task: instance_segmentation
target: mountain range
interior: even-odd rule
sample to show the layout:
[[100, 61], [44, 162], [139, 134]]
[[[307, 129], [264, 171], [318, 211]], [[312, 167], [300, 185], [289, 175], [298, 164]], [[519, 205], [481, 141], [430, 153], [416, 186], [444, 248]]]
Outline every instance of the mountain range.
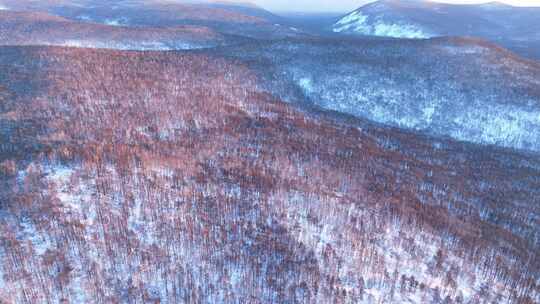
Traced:
[[70, 1], [55, 1], [51, 0], [35, 1], [1, 0], [0, 5], [9, 10], [20, 11], [43, 12], [73, 20], [117, 26], [148, 27], [170, 27], [190, 25], [208, 27], [226, 34], [241, 35], [254, 38], [274, 39], [298, 34], [297, 32], [279, 23], [284, 20], [278, 16], [256, 6], [239, 3], [211, 2], [202, 2], [151, 0], [107, 1], [92, 0]]

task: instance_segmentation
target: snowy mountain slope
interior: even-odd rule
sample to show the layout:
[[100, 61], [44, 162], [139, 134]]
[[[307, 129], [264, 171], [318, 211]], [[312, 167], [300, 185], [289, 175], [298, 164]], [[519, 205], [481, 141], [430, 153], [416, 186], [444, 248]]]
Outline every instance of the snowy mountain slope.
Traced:
[[396, 21], [386, 21], [382, 15], [372, 16], [360, 10], [353, 12], [337, 21], [334, 25], [333, 30], [335, 33], [350, 32], [357, 34], [378, 36], [400, 38], [428, 38], [435, 35], [421, 25], [402, 20]]
[[135, 28], [106, 25], [76, 21], [54, 16], [44, 13], [0, 11], [0, 45], [52, 45], [80, 47], [141, 50], [172, 50], [197, 49], [244, 42], [248, 39], [218, 33], [209, 28], [198, 26], [182, 26], [163, 28]]
[[490, 43], [475, 39], [447, 38], [424, 40], [352, 39], [322, 39], [294, 40], [256, 45], [247, 45], [220, 50], [220, 54], [245, 60], [255, 65], [269, 80], [269, 91], [292, 102], [309, 103], [320, 108], [349, 114], [396, 127], [415, 130], [434, 135], [451, 137], [460, 140], [539, 152], [540, 146], [540, 65], [534, 61], [526, 60]]
[[416, 134], [327, 113], [315, 113], [289, 105], [267, 94], [263, 80], [247, 65], [204, 52], [140, 52], [42, 47], [0, 47], [0, 222], [0, 301], [8, 303], [248, 303], [254, 300], [265, 303], [539, 303], [540, 260], [537, 254], [540, 244], [540, 161], [537, 156]]
[[[532, 8], [514, 7], [502, 4], [493, 3], [474, 5], [461, 5], [438, 3], [420, 0], [409, 0], [405, 1], [393, 0], [381, 0], [364, 6], [337, 20], [332, 28], [335, 33], [357, 34], [401, 38], [427, 38], [439, 36], [464, 36], [479, 37], [500, 43], [504, 46], [520, 52], [533, 58], [540, 58], [540, 49], [537, 48], [537, 44], [540, 40], [538, 33], [540, 33], [540, 8]], [[518, 46], [526, 42], [533, 49], [529, 52], [525, 52]]]

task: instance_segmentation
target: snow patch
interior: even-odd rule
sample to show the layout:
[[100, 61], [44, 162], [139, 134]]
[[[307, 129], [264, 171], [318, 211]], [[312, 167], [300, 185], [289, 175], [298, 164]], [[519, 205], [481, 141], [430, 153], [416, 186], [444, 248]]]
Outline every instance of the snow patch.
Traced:
[[[455, 118], [453, 122], [458, 126], [452, 134], [453, 137], [463, 141], [471, 140], [483, 143], [525, 149], [533, 149], [539, 146], [539, 137], [535, 136], [540, 128], [540, 112], [532, 112], [509, 106], [503, 106], [486, 112], [485, 109], [478, 109], [474, 108], [467, 111], [467, 115]], [[466, 130], [473, 130], [468, 132]]]
[[354, 12], [350, 14], [341, 19], [336, 23], [337, 27], [335, 25], [334, 30], [334, 32], [340, 32], [348, 30], [355, 26], [358, 28], [363, 26], [367, 23], [368, 17], [364, 15], [359, 12]]
[[429, 38], [430, 36], [426, 34], [419, 28], [413, 25], [405, 24], [406, 25], [396, 24], [390, 24], [379, 22], [376, 23], [372, 32], [373, 35], [378, 36], [390, 37], [399, 38], [414, 38], [416, 39]]
[[20, 170], [17, 172], [16, 179], [18, 184], [21, 185], [23, 184], [27, 175], [27, 171], [25, 170]]
[[8, 8], [7, 7], [0, 4], [0, 11], [3, 10], [8, 10]]
[[[0, 290], [4, 288], [5, 288], [4, 273], [3, 266], [4, 265], [0, 264]], [[0, 247], [0, 259], [3, 261], [7, 260], [6, 259], [5, 254], [2, 247]]]
[[89, 180], [82, 181], [80, 178], [74, 178], [75, 169], [64, 166], [53, 166], [45, 168], [44, 173], [46, 173], [46, 179], [49, 183], [53, 184], [56, 190], [56, 196], [65, 210], [73, 214], [76, 218], [83, 219], [82, 223], [88, 225], [93, 225], [96, 217], [96, 213], [91, 202], [95, 186], [93, 182]]
[[72, 276], [72, 278], [69, 282], [68, 288], [72, 297], [73, 303], [88, 303], [86, 287], [85, 286], [82, 273], [78, 273], [78, 275]]
[[307, 93], [311, 93], [315, 91], [312, 80], [309, 78], [301, 78], [298, 83], [301, 88]]
[[479, 46], [443, 46], [442, 49], [443, 50], [449, 54], [453, 55], [472, 54], [481, 54], [488, 50], [487, 49]]
[[416, 25], [401, 23], [389, 23], [379, 19], [369, 22], [371, 18], [358, 11], [356, 11], [339, 20], [334, 26], [333, 31], [337, 33], [344, 32], [354, 32], [366, 35], [400, 38], [411, 38], [420, 39], [433, 37]]
[[37, 229], [32, 221], [28, 219], [23, 219], [20, 223], [20, 227], [22, 228], [20, 237], [25, 240], [30, 241], [32, 247], [37, 255], [40, 256], [44, 254], [48, 249], [53, 247], [53, 245], [46, 235], [43, 234]]
[[422, 109], [425, 122], [426, 121], [429, 125], [432, 121], [433, 115], [435, 114], [436, 110], [435, 106], [434, 105], [430, 105]]
[[[156, 50], [160, 51], [181, 50], [199, 49], [204, 47], [181, 41], [166, 43], [155, 41], [144, 42], [136, 41], [132, 42], [128, 41], [120, 42], [108, 41], [110, 42], [103, 41], [81, 40], [66, 40], [58, 45], [69, 47], [86, 48], [105, 49], [128, 50], [136, 50], [145, 51]], [[57, 44], [48, 44], [52, 46]]]
[[128, 25], [128, 23], [127, 19], [123, 18], [118, 18], [120, 19], [108, 19], [104, 20], [104, 24], [112, 26], [124, 26]]
[[354, 22], [359, 23], [364, 23], [366, 22], [368, 17], [357, 11], [346, 16], [338, 21], [337, 24], [342, 25], [349, 24]]
[[80, 15], [82, 16], [79, 16], [76, 18], [82, 21], [85, 21], [90, 22], [94, 20], [90, 17], [85, 15]]

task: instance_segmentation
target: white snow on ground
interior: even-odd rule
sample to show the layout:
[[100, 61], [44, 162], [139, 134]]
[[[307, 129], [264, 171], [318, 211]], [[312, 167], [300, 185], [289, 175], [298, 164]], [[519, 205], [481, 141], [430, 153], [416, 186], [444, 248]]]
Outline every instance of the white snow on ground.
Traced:
[[483, 109], [472, 108], [465, 112], [463, 116], [456, 117], [453, 123], [457, 125], [457, 128], [453, 128], [452, 137], [461, 140], [471, 140], [483, 143], [522, 148], [528, 148], [538, 146], [539, 137], [535, 135], [540, 126], [540, 113], [528, 111], [509, 106], [501, 106], [499, 109], [495, 108], [488, 112]]
[[[54, 165], [43, 168], [46, 175], [46, 181], [52, 185], [56, 196], [65, 212], [66, 217], [73, 217], [81, 222], [87, 229], [92, 230], [97, 216], [95, 206], [92, 202], [92, 196], [95, 186], [93, 180], [82, 179], [77, 174], [77, 168], [60, 165]], [[80, 261], [71, 256], [69, 256], [71, 266], [73, 267], [72, 272], [72, 278], [67, 287], [75, 303], [88, 303], [86, 296], [83, 266]], [[41, 246], [40, 251], [43, 251], [44, 246]], [[35, 241], [32, 241], [35, 249]], [[86, 235], [92, 235], [91, 232]]]
[[315, 90], [313, 86], [312, 80], [309, 78], [302, 78], [300, 79], [299, 80], [299, 86], [305, 90], [305, 92], [310, 93], [311, 93]]
[[96, 215], [93, 204], [89, 203], [92, 199], [92, 195], [94, 186], [93, 182], [89, 180], [82, 180], [79, 178], [74, 178], [75, 169], [63, 166], [53, 166], [45, 168], [46, 179], [49, 183], [53, 184], [56, 191], [56, 196], [60, 201], [63, 208], [67, 211], [73, 214], [76, 218], [85, 219], [82, 223], [91, 226], [95, 222]]
[[80, 40], [67, 40], [61, 45], [69, 47], [90, 48], [107, 49], [130, 50], [173, 50], [160, 42], [136, 43], [109, 42], [102, 41]]
[[21, 185], [23, 184], [25, 179], [27, 175], [27, 171], [25, 170], [21, 170], [17, 172], [17, 174], [16, 179], [18, 184]]
[[[527, 150], [540, 151], [540, 139], [537, 135], [540, 129], [540, 111], [534, 108], [535, 101], [531, 100], [528, 107], [516, 106], [509, 104], [499, 104], [486, 97], [475, 97], [473, 104], [465, 104], [461, 100], [467, 96], [459, 96], [458, 100], [422, 89], [414, 92], [395, 86], [392, 79], [378, 78], [379, 85], [365, 86], [365, 79], [371, 79], [358, 72], [354, 78], [346, 75], [317, 75], [295, 69], [290, 71], [295, 82], [305, 95], [319, 106], [325, 109], [342, 112], [369, 119], [376, 122], [419, 131], [426, 131], [433, 134], [449, 136], [457, 140]], [[482, 48], [473, 48], [465, 52], [483, 52]], [[524, 77], [524, 82], [531, 81]]]
[[[332, 250], [339, 253], [335, 256], [348, 257], [340, 260], [337, 276], [343, 288], [352, 293], [360, 277], [365, 281], [364, 296], [353, 303], [431, 303], [431, 293], [425, 293], [420, 289], [411, 290], [401, 294], [390, 295], [391, 286], [383, 284], [386, 275], [377, 272], [378, 265], [368, 261], [375, 255], [389, 269], [395, 269], [389, 274], [398, 278], [395, 287], [398, 291], [401, 286], [401, 277], [409, 278], [413, 277], [418, 282], [426, 285], [427, 290], [437, 289], [442, 299], [454, 293], [454, 289], [461, 293], [465, 303], [473, 301], [472, 297], [480, 290], [481, 286], [492, 281], [479, 266], [472, 264], [462, 264], [462, 258], [447, 250], [446, 239], [423, 232], [414, 232], [403, 228], [402, 224], [397, 218], [391, 222], [385, 222], [378, 233], [372, 234], [370, 242], [375, 246], [375, 253], [363, 252], [349, 242], [351, 235], [337, 233], [343, 224], [343, 218], [364, 218], [363, 223], [372, 217], [365, 209], [352, 205], [342, 206], [332, 213], [324, 213], [320, 206], [331, 202], [323, 202], [313, 197], [308, 197], [302, 192], [291, 193], [283, 209], [288, 211], [285, 221], [281, 222], [290, 232], [292, 237], [312, 250], [319, 263], [337, 263], [332, 257], [324, 257], [325, 250], [331, 246]], [[439, 249], [443, 254], [442, 262], [437, 269], [433, 269]], [[347, 269], [354, 269], [359, 264], [365, 264], [362, 272], [350, 273]], [[499, 292], [508, 298], [510, 289], [502, 286]], [[404, 234], [409, 241], [408, 246], [403, 246]], [[326, 220], [324, 225], [317, 220], [322, 217]], [[450, 277], [455, 283], [446, 280]], [[499, 280], [493, 284], [502, 284]], [[454, 268], [462, 271], [453, 272]]]
[[435, 114], [436, 110], [436, 109], [435, 105], [428, 105], [422, 109], [423, 113], [423, 117], [425, 121], [429, 124], [433, 123], [432, 122], [433, 115]]
[[414, 38], [418, 39], [432, 37], [418, 26], [410, 24], [392, 23], [388, 23], [381, 20], [376, 20], [373, 22], [368, 22], [370, 18], [360, 12], [356, 11], [344, 17], [335, 24], [333, 31], [338, 33], [341, 32], [354, 32], [366, 35], [382, 36], [386, 37], [403, 38]]
[[[3, 265], [0, 264], [0, 289], [4, 288], [5, 286], [4, 276]], [[5, 261], [5, 254], [3, 252], [3, 248], [0, 247], [0, 256], [1, 260]]]
[[372, 35], [379, 36], [401, 38], [414, 38], [418, 39], [425, 38], [429, 38], [430, 36], [422, 31], [421, 29], [413, 25], [405, 24], [406, 25], [396, 24], [390, 24], [379, 22], [377, 22], [372, 30]]
[[341, 19], [335, 24], [334, 28], [334, 32], [342, 32], [348, 30], [350, 30], [355, 25], [357, 29], [360, 28], [366, 24], [368, 17], [364, 15], [359, 12], [354, 12], [350, 14]]
[[[86, 287], [84, 286], [84, 282], [85, 283], [83, 279], [84, 275], [83, 273], [77, 273], [77, 275], [72, 275], [72, 279], [69, 282], [68, 288], [72, 297], [73, 303], [89, 303], [89, 302], [86, 295], [87, 295]], [[72, 270], [77, 272], [79, 272], [76, 270]]]
[[53, 245], [46, 235], [41, 233], [30, 220], [26, 219], [22, 221], [21, 220], [20, 225], [22, 229], [21, 231], [22, 235], [21, 238], [27, 240], [31, 242], [32, 247], [37, 255], [43, 255], [48, 249], [53, 247]]
[[127, 23], [125, 19], [107, 19], [103, 22], [106, 24], [112, 26], [122, 26], [127, 25]]
[[128, 50], [138, 50], [142, 51], [149, 50], [147, 51], [154, 50], [166, 51], [175, 50], [184, 50], [199, 49], [204, 47], [181, 41], [177, 41], [169, 43], [164, 43], [156, 41], [142, 42], [137, 41], [131, 42], [128, 41], [124, 42], [116, 42], [112, 41], [108, 42], [104, 41], [80, 40], [65, 40], [64, 42], [56, 44], [54, 43], [43, 43], [49, 45], [59, 45], [69, 47], [88, 48], [105, 49]]
[[92, 18], [88, 17], [90, 16], [83, 15], [82, 16], [78, 16], [77, 19], [84, 21], [92, 21]]
[[452, 55], [473, 54], [480, 54], [487, 51], [487, 49], [479, 46], [443, 46], [439, 48], [441, 49]]
[[[128, 224], [128, 228], [136, 234], [139, 241], [144, 244], [149, 246], [156, 243], [159, 238], [156, 234], [159, 230], [154, 221], [149, 221], [145, 220], [145, 214], [148, 214], [150, 211], [147, 206], [142, 204], [145, 200], [144, 196], [144, 192], [137, 188], [133, 189], [132, 205], [130, 206], [127, 224]], [[173, 172], [167, 169], [160, 168], [154, 173], [162, 178], [172, 178]], [[115, 181], [120, 181], [121, 178], [114, 167], [107, 167], [107, 174], [111, 175], [111, 180]], [[144, 182], [138, 181], [139, 173], [138, 169], [134, 169], [133, 176], [133, 182], [137, 184]], [[110, 197], [112, 201], [110, 205], [113, 206], [120, 203], [123, 199], [120, 197]], [[115, 208], [121, 208], [118, 204]]]
[[356, 11], [352, 13], [339, 20], [336, 24], [339, 25], [347, 25], [353, 23], [361, 24], [366, 22], [368, 17], [359, 12]]
[[0, 10], [8, 10], [8, 8], [7, 7], [0, 4]]

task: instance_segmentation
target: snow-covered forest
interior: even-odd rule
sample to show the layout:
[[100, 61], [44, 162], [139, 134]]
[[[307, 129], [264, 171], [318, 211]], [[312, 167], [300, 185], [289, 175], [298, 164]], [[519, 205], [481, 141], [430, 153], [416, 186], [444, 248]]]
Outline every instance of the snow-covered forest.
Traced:
[[[221, 3], [175, 3], [159, 0], [116, 1], [114, 7], [102, 0], [0, 1], [0, 304], [69, 303], [292, 303], [540, 304], [540, 64], [480, 38], [451, 37], [408, 39], [377, 37], [376, 24], [367, 37], [334, 30], [333, 24], [348, 26], [362, 15], [279, 16], [249, 4]], [[397, 31], [390, 19], [382, 18], [383, 31]]]
[[196, 54], [148, 53], [51, 48], [7, 48], [0, 49], [3, 72], [2, 153], [1, 280], [0, 299], [8, 303], [52, 302], [119, 303], [242, 303], [256, 300], [267, 303], [409, 303], [533, 303], [538, 300], [538, 275], [540, 162], [537, 156], [424, 136], [375, 125], [364, 120], [345, 121], [329, 113], [309, 113], [282, 102], [267, 94], [257, 75], [238, 62]]

